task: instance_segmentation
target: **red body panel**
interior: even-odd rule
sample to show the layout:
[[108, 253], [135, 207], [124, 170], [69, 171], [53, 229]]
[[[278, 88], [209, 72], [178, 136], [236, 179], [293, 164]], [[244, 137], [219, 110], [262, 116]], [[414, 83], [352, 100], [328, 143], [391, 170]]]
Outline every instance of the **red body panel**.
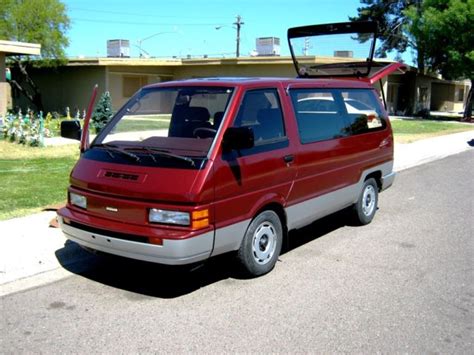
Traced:
[[[213, 198], [212, 187], [205, 183], [211, 164], [207, 163], [206, 168], [200, 170], [145, 167], [107, 163], [81, 158], [73, 170], [71, 176], [71, 185], [84, 190], [102, 193], [107, 195], [132, 199], [143, 200], [181, 204], [190, 204], [210, 202]], [[138, 181], [133, 181], [117, 177], [110, 177], [104, 176], [104, 172], [114, 172], [118, 174], [133, 174], [139, 176]]]
[[[113, 164], [81, 158], [71, 174], [71, 189], [88, 197], [88, 211], [70, 205], [58, 212], [61, 216], [93, 227], [157, 238], [179, 239], [190, 237], [252, 218], [260, 208], [271, 203], [276, 203], [282, 206], [289, 206], [349, 185], [356, 183], [364, 169], [393, 160], [393, 143], [390, 124], [382, 131], [307, 144], [300, 144], [298, 130], [288, 89], [299, 88], [357, 88], [372, 89], [367, 82], [348, 80], [311, 80], [271, 79], [267, 78], [242, 80], [207, 80], [205, 86], [231, 86], [235, 88], [235, 93], [214, 143], [214, 149], [210, 150], [205, 169], [176, 169]], [[226, 128], [231, 126], [245, 91], [259, 88], [277, 88], [283, 113], [288, 145], [279, 149], [257, 154], [226, 159], [222, 149], [222, 140]], [[194, 231], [189, 227], [156, 226], [148, 222], [148, 209], [155, 208], [190, 211], [204, 207], [209, 209], [209, 227]], [[203, 86], [202, 80], [180, 81], [152, 85], [147, 88], [174, 86]], [[126, 178], [128, 174], [139, 175], [133, 182]], [[283, 158], [292, 155], [294, 160], [288, 163]], [[106, 207], [116, 208], [119, 212], [109, 211]]]
[[[288, 164], [284, 161], [284, 157], [292, 154], [296, 147], [294, 142], [295, 126], [294, 121], [286, 120], [286, 132], [289, 139], [288, 147], [252, 155], [240, 157], [230, 160], [225, 159], [221, 147], [217, 152], [216, 159], [214, 163], [215, 171], [215, 194], [217, 198], [215, 204], [216, 228], [223, 227], [252, 217], [264, 205], [274, 202], [285, 205], [296, 171], [293, 163]], [[279, 97], [285, 117], [290, 110], [282, 85], [277, 85]], [[276, 87], [263, 84], [260, 81], [259, 85], [248, 85], [248, 90]], [[236, 102], [241, 101], [241, 94], [236, 98]], [[227, 125], [231, 126], [233, 122], [229, 121]]]

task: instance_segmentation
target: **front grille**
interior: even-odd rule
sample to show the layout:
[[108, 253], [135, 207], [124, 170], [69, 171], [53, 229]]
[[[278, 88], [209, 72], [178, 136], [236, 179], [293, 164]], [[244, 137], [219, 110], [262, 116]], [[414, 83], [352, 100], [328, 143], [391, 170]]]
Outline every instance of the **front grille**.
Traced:
[[132, 235], [125, 233], [116, 232], [102, 229], [93, 227], [72, 221], [68, 223], [64, 222], [66, 224], [79, 229], [93, 233], [100, 234], [105, 236], [109, 236], [114, 238], [119, 239], [142, 243], [149, 243], [149, 238], [142, 236]]
[[115, 178], [127, 180], [132, 181], [137, 181], [139, 177], [139, 175], [132, 174], [126, 173], [117, 172], [109, 171], [105, 171], [104, 176], [105, 177], [111, 178]]

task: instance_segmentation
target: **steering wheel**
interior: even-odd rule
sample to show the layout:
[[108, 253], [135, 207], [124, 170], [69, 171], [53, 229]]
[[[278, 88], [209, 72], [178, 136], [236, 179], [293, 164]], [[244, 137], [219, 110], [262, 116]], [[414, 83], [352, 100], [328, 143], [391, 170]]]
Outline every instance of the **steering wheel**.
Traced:
[[217, 132], [218, 131], [212, 128], [203, 127], [199, 127], [193, 130], [193, 136], [197, 138], [210, 138], [214, 137]]

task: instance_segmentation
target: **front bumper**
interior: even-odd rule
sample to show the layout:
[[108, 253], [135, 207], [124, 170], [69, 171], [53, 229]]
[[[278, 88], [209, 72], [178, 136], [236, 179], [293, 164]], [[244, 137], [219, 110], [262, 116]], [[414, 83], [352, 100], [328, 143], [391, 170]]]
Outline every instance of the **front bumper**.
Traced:
[[58, 220], [62, 230], [66, 237], [82, 246], [108, 253], [134, 259], [170, 265], [180, 265], [189, 264], [209, 258], [212, 251], [214, 236], [214, 232], [212, 231], [185, 239], [163, 239], [163, 245], [158, 245], [138, 242], [120, 239], [102, 234], [86, 231], [72, 226], [65, 223], [62, 216], [58, 214]]

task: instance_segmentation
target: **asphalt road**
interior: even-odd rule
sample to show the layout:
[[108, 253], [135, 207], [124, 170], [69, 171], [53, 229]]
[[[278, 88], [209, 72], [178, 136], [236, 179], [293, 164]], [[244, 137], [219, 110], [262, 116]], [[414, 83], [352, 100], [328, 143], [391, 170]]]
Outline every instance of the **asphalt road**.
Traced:
[[474, 242], [473, 238], [474, 152], [471, 151], [401, 172], [394, 186], [380, 196], [380, 207], [373, 224], [363, 227], [347, 226], [344, 213], [339, 213], [292, 234], [292, 242], [272, 273], [257, 279], [243, 280], [225, 258], [215, 259], [199, 269], [189, 272], [121, 259], [93, 257], [80, 265], [66, 266], [77, 274], [57, 282], [2, 297], [0, 301], [0, 353], [39, 352], [51, 353], [90, 352], [122, 353], [127, 352], [301, 352], [324, 353], [344, 352], [367, 353], [472, 353], [474, 336]]

